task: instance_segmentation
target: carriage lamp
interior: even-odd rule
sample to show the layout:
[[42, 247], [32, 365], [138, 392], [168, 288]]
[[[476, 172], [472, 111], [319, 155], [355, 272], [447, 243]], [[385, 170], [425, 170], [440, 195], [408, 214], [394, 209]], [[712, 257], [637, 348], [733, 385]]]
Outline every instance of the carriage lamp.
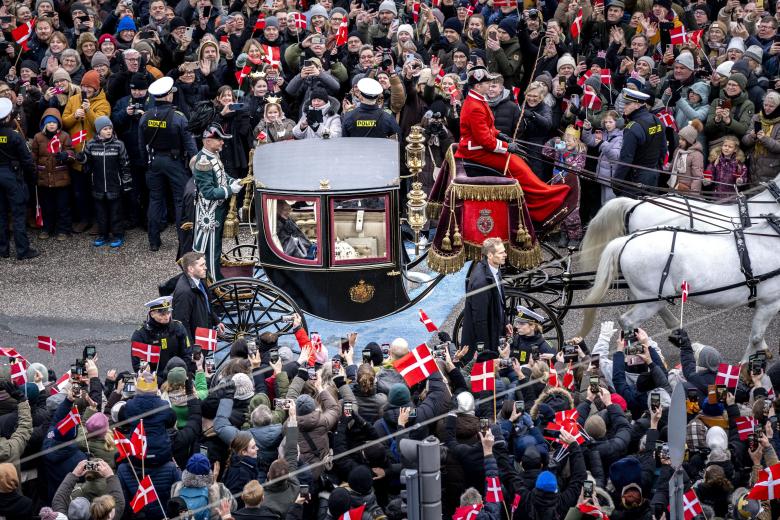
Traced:
[[411, 174], [415, 179], [407, 196], [407, 222], [415, 234], [415, 254], [419, 255], [419, 235], [428, 220], [426, 215], [427, 195], [422, 189], [422, 184], [419, 180], [419, 175], [425, 165], [425, 149], [424, 145], [425, 139], [422, 127], [414, 125], [406, 139], [408, 143], [405, 148], [406, 152], [406, 165]]
[[418, 125], [411, 126], [410, 133], [406, 139], [408, 144], [405, 146], [406, 156], [406, 165], [411, 174], [417, 177], [425, 166], [425, 148], [424, 146], [425, 138], [422, 127]]

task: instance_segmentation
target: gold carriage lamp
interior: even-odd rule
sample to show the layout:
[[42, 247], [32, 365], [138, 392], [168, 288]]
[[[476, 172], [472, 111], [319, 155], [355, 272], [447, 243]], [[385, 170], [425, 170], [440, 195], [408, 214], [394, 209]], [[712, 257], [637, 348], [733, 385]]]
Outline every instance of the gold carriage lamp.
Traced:
[[414, 179], [411, 186], [411, 190], [407, 195], [407, 222], [415, 234], [415, 255], [419, 254], [419, 235], [428, 220], [426, 215], [427, 195], [422, 189], [422, 184], [419, 180], [419, 175], [425, 165], [425, 149], [424, 144], [425, 140], [422, 127], [416, 125], [411, 128], [410, 134], [406, 138], [408, 143], [405, 148], [406, 154], [406, 165]]

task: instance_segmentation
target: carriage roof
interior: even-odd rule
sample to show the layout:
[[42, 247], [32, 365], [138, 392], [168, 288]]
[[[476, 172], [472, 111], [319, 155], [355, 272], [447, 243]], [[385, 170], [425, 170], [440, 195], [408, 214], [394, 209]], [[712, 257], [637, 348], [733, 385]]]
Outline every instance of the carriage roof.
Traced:
[[[365, 138], [339, 138], [335, 139], [319, 139], [289, 140], [257, 147], [253, 160], [254, 179], [262, 189], [273, 191], [316, 192], [333, 191], [354, 192], [384, 188], [397, 188], [399, 184], [399, 151], [397, 142], [385, 139]], [[321, 180], [329, 180], [329, 187], [326, 191], [321, 188]]]

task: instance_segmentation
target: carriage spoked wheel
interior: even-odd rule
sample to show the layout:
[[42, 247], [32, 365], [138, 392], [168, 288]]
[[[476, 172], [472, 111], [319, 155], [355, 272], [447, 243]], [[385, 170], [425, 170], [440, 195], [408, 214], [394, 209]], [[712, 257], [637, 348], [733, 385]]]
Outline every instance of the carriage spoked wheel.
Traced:
[[[532, 310], [545, 318], [542, 323], [543, 331], [543, 336], [550, 345], [555, 348], [559, 348], [564, 343], [564, 336], [562, 327], [556, 311], [534, 295], [528, 294], [513, 286], [507, 286], [504, 291], [505, 299], [505, 312], [510, 324], [517, 314], [516, 306], [521, 305]], [[459, 347], [462, 334], [462, 330], [465, 312], [461, 311], [456, 320], [453, 333], [453, 340]]]
[[252, 277], [264, 282], [269, 282], [266, 274], [259, 262], [258, 248], [256, 243], [247, 243], [243, 244], [239, 244], [222, 253], [222, 265], [251, 266], [251, 273]]
[[219, 319], [225, 326], [225, 333], [219, 338], [228, 344], [239, 337], [256, 338], [264, 332], [272, 332], [279, 335], [292, 333], [292, 323], [283, 321], [283, 317], [295, 313], [301, 314], [302, 324], [306, 328], [305, 317], [294, 301], [286, 294], [270, 284], [250, 277], [226, 278], [215, 283], [209, 287], [211, 309], [216, 313]]

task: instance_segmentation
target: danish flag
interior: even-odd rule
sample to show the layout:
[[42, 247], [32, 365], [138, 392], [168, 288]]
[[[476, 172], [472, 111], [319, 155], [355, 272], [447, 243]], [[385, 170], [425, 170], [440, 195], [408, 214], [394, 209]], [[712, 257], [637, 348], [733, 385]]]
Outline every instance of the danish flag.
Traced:
[[571, 23], [570, 31], [572, 38], [576, 39], [580, 38], [579, 37], [582, 26], [583, 12], [582, 8], [580, 8], [572, 24]]
[[589, 79], [592, 75], [592, 70], [588, 70], [580, 76], [577, 80], [577, 85], [581, 87], [584, 85], [588, 78]]
[[607, 85], [611, 85], [612, 83], [612, 78], [610, 69], [601, 69], [600, 79], [601, 83]]
[[467, 19], [474, 14], [474, 7], [473, 5], [469, 5], [466, 9], [466, 13], [465, 18]]
[[272, 67], [279, 68], [281, 67], [281, 61], [280, 48], [264, 44], [261, 46], [264, 53], [262, 60]]
[[294, 23], [296, 28], [304, 30], [307, 28], [308, 24], [306, 16], [296, 11], [293, 15]]
[[559, 385], [558, 375], [553, 363], [551, 361], [550, 366], [548, 382], [548, 386], [553, 387], [558, 387]]
[[517, 1], [515, 0], [495, 0], [493, 5], [498, 8], [503, 7], [513, 7], [513, 8], [517, 6]]
[[701, 39], [703, 35], [704, 30], [697, 30], [690, 33], [689, 32], [688, 41], [698, 47], [702, 46], [701, 45]]
[[132, 348], [131, 352], [131, 356], [145, 361], [151, 363], [158, 363], [160, 358], [160, 346], [152, 345], [134, 341], [131, 344]]
[[687, 302], [689, 294], [689, 285], [687, 281], [683, 281], [681, 287], [681, 295], [682, 299], [680, 300], [684, 303]]
[[254, 30], [261, 30], [265, 29], [266, 25], [265, 13], [260, 12], [254, 26]]
[[78, 144], [85, 140], [87, 136], [87, 132], [85, 130], [81, 130], [76, 133], [77, 134], [73, 134], [69, 137], [71, 137], [71, 142], [73, 145]]
[[585, 89], [582, 98], [582, 103], [586, 108], [594, 110], [598, 110], [602, 107], [602, 102], [599, 96], [589, 87]]
[[475, 520], [483, 506], [483, 504], [472, 504], [463, 506], [457, 508], [452, 516], [453, 520]]
[[702, 506], [696, 494], [694, 489], [691, 489], [683, 495], [683, 506], [684, 520], [692, 520], [698, 515], [703, 514]]
[[235, 75], [239, 88], [242, 84], [244, 79], [249, 75], [251, 71], [251, 67], [249, 65], [245, 65], [240, 71], [235, 72]]
[[345, 17], [339, 25], [336, 37], [336, 46], [341, 46], [347, 43], [348, 37], [348, 31], [349, 25], [348, 21]]
[[56, 341], [50, 337], [42, 336], [37, 337], [38, 342], [37, 345], [39, 349], [49, 351], [52, 355], [56, 354]]
[[37, 19], [35, 18], [22, 25], [18, 26], [10, 32], [15, 42], [21, 46], [24, 51], [29, 50], [28, 41], [32, 33], [34, 27], [36, 23]]
[[495, 389], [495, 375], [494, 360], [492, 359], [483, 362], [474, 363], [471, 374], [471, 392], [491, 391]]
[[669, 33], [671, 40], [671, 44], [676, 45], [681, 45], [686, 43], [688, 39], [688, 34], [685, 29], [686, 28], [682, 25], [674, 28]]
[[752, 417], [746, 417], [742, 416], [735, 419], [735, 423], [737, 427], [740, 440], [745, 441], [747, 440], [750, 434], [754, 433], [755, 427], [757, 425], [757, 421]]
[[43, 227], [43, 223], [42, 210], [39, 202], [37, 186], [36, 187], [36, 204], [35, 211], [36, 227], [39, 228]]
[[257, 134], [256, 139], [260, 142], [265, 142], [267, 139], [267, 134], [263, 131], [262, 130]]
[[412, 15], [413, 21], [416, 25], [419, 21], [419, 19], [421, 6], [420, 2], [414, 2], [412, 5]]
[[130, 441], [129, 441], [132, 447], [132, 452], [134, 456], [140, 459], [145, 459], [147, 454], [147, 439], [143, 423], [143, 419], [141, 419], [132, 434]]
[[722, 362], [718, 367], [718, 371], [715, 382], [716, 385], [722, 385], [732, 389], [737, 387], [739, 378], [740, 369], [740, 365], [730, 365]]
[[137, 513], [147, 505], [158, 499], [156, 492], [151, 480], [150, 475], [146, 475], [140, 482], [134, 497], [131, 502], [131, 506], [134, 513]]
[[578, 413], [576, 409], [565, 410], [556, 412], [554, 422], [560, 424], [564, 424], [569, 421], [577, 421], [579, 417]]
[[404, 379], [407, 385], [411, 387], [421, 381], [425, 380], [433, 373], [438, 372], [438, 368], [432, 355], [427, 345], [423, 343], [398, 360], [392, 363], [394, 367]]
[[607, 516], [596, 506], [591, 504], [585, 503], [580, 503], [577, 507], [581, 513], [600, 520], [608, 520]]
[[52, 154], [54, 154], [61, 151], [61, 143], [59, 137], [59, 135], [54, 135], [50, 141], [49, 140], [48, 148], [48, 152]]
[[663, 123], [665, 127], [670, 128], [676, 131], [678, 130], [674, 117], [668, 109], [664, 108], [657, 113], [657, 116], [662, 123]]
[[195, 328], [195, 344], [201, 346], [202, 350], [212, 351], [216, 351], [217, 343], [217, 330], [200, 327]]
[[361, 520], [366, 504], [363, 504], [355, 508], [351, 509], [339, 517], [339, 520]]
[[437, 74], [436, 78], [434, 78], [434, 81], [435, 85], [440, 85], [443, 79], [446, 74], [444, 68], [440, 68], [438, 73]]
[[760, 471], [758, 478], [754, 486], [748, 494], [746, 498], [756, 500], [772, 500], [780, 497], [780, 463]]
[[15, 349], [11, 347], [6, 347], [8, 348], [0, 348], [0, 355], [1, 355], [13, 358], [20, 358], [22, 357]]
[[17, 361], [10, 365], [10, 372], [11, 380], [15, 385], [19, 386], [23, 385], [27, 383], [27, 374], [25, 364], [21, 359], [17, 359]]
[[436, 326], [422, 309], [419, 309], [418, 313], [420, 322], [425, 325], [428, 332], [433, 332], [439, 330]]
[[134, 448], [130, 440], [127, 439], [120, 431], [115, 429], [113, 431], [115, 444], [117, 448], [118, 455], [117, 462], [129, 457], [134, 454]]
[[61, 420], [56, 426], [61, 435], [65, 435], [71, 430], [80, 424], [81, 424], [81, 417], [76, 406], [73, 406], [71, 410], [66, 417]]
[[437, 8], [440, 6], [441, 0], [433, 0], [431, 1], [431, 5], [433, 8]]
[[573, 371], [572, 363], [570, 362], [563, 377], [563, 387], [569, 390], [574, 390], [575, 386], [574, 369]]
[[516, 511], [519, 506], [521, 499], [521, 495], [516, 493], [513, 499], [511, 510], [511, 516], [514, 516], [515, 511]]
[[519, 87], [512, 87], [512, 91], [513, 97], [516, 103], [520, 104], [520, 92], [521, 92]]
[[499, 477], [486, 477], [486, 502], [493, 503], [498, 503], [503, 502], [504, 498], [503, 495], [502, 488]]
[[50, 390], [50, 394], [53, 395], [63, 392], [68, 383], [70, 379], [70, 373], [66, 372], [51, 386]]

